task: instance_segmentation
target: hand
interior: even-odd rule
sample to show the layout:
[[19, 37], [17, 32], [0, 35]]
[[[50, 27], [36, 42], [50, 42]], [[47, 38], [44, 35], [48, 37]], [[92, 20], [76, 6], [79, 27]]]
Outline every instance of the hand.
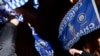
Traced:
[[81, 50], [76, 49], [72, 48], [73, 49], [69, 49], [69, 53], [74, 56], [76, 54], [80, 54], [81, 55], [83, 51]]
[[16, 26], [20, 23], [19, 22], [16, 18], [12, 19], [9, 21]]

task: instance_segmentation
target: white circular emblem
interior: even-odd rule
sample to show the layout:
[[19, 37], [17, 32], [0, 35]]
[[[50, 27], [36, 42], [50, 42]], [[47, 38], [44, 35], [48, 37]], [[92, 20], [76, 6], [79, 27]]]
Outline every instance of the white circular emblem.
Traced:
[[86, 17], [84, 13], [80, 13], [82, 14], [79, 14], [78, 18], [78, 22], [81, 23], [83, 23], [85, 21]]

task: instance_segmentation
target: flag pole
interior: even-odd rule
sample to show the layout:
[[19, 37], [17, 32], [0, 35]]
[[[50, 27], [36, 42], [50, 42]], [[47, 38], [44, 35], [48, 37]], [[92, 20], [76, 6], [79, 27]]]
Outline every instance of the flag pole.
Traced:
[[92, 2], [94, 9], [95, 12], [98, 20], [100, 24], [100, 16], [98, 12], [97, 6], [96, 5], [95, 0], [92, 0]]

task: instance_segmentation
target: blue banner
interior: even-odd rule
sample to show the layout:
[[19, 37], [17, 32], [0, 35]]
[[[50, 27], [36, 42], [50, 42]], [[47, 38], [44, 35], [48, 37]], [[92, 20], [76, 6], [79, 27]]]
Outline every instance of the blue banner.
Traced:
[[5, 9], [7, 11], [12, 11], [10, 10], [15, 9], [22, 6], [29, 1], [27, 0], [0, 0], [0, 9]]
[[36, 33], [34, 28], [29, 24], [28, 24], [31, 30], [32, 30], [32, 34], [35, 40], [35, 47], [37, 51], [38, 51], [41, 56], [54, 56], [54, 52], [49, 42], [48, 42], [44, 40]]
[[17, 8], [23, 6], [26, 2], [27, 4], [28, 0], [4, 0], [4, 4], [5, 3], [7, 7], [5, 7], [9, 9], [8, 10]]
[[60, 25], [59, 30], [59, 34], [58, 38], [62, 41], [64, 49], [67, 50], [71, 48], [80, 38], [80, 37], [89, 33], [99, 28], [100, 28], [100, 20], [99, 15], [97, 10], [96, 5], [94, 0], [80, 0], [67, 12], [69, 13], [66, 13]]
[[[4, 15], [11, 15], [16, 17], [19, 21], [23, 22], [23, 18], [22, 14], [20, 14], [16, 13], [16, 11], [12, 10], [22, 6], [27, 2], [29, 1], [27, 0], [0, 0], [0, 13]], [[2, 18], [3, 19], [0, 18], [2, 21], [3, 24], [5, 19], [4, 17], [0, 15]]]

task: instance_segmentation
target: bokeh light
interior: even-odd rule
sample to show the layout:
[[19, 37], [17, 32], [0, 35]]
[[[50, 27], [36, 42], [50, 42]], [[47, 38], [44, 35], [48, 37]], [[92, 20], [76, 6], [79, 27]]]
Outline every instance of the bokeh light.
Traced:
[[72, 3], [74, 3], [74, 1], [72, 0], [69, 1]]

